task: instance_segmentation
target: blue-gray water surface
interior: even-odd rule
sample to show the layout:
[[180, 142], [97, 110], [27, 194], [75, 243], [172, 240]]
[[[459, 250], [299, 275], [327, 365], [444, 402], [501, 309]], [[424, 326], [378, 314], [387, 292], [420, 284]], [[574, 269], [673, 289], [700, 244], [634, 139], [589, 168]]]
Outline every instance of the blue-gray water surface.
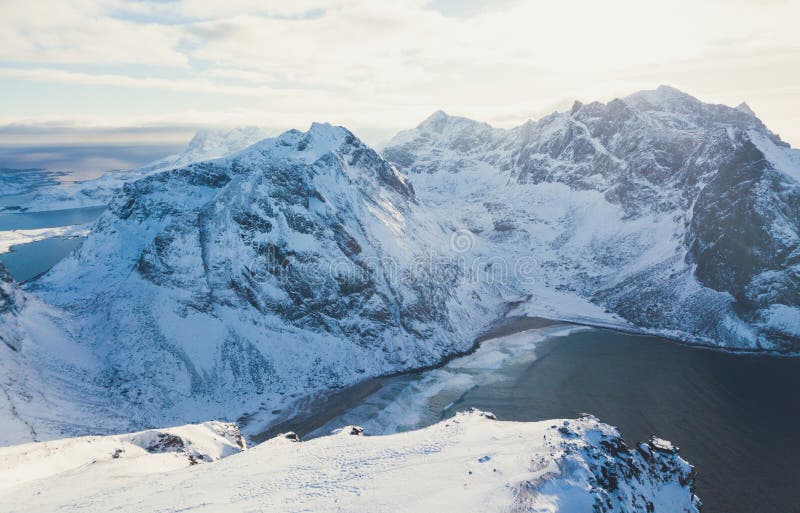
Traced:
[[[27, 281], [44, 273], [75, 249], [82, 243], [83, 238], [77, 237], [66, 238], [62, 237], [54, 238], [12, 246], [11, 251], [0, 255], [0, 260], [7, 268], [12, 277], [19, 282]], [[105, 206], [101, 206], [40, 212], [0, 213], [0, 231], [13, 230], [26, 230], [48, 228], [88, 223], [97, 219], [105, 209]]]
[[493, 411], [502, 419], [529, 421], [575, 416], [587, 411], [618, 428], [630, 442], [644, 440], [654, 433], [681, 446], [681, 454], [697, 468], [697, 492], [705, 504], [704, 513], [798, 512], [800, 506], [800, 359], [736, 354], [690, 348], [654, 337], [637, 336], [602, 330], [592, 330], [546, 341], [537, 348], [538, 359], [516, 378], [473, 388], [455, 403], [454, 410], [472, 406]]
[[704, 503], [703, 513], [790, 513], [800, 511], [800, 358], [740, 354], [688, 347], [660, 338], [592, 328], [571, 329], [546, 328], [488, 341], [475, 353], [452, 361], [440, 369], [373, 380], [370, 387], [361, 386], [350, 405], [335, 404], [335, 414], [316, 424], [309, 424], [308, 435], [318, 436], [345, 424], [362, 424], [373, 434], [418, 428], [472, 407], [494, 412], [500, 420], [535, 421], [558, 418], [575, 418], [586, 411], [617, 427], [630, 444], [658, 435], [680, 446], [682, 455], [697, 469], [696, 492]]
[[99, 217], [106, 208], [105, 206], [99, 206], [95, 207], [89, 207], [38, 212], [0, 213], [0, 231], [23, 229], [27, 230], [32, 229], [49, 228], [87, 223], [93, 221]]
[[80, 237], [67, 238], [58, 237], [29, 243], [12, 246], [11, 251], [0, 255], [0, 260], [6, 267], [11, 276], [18, 282], [28, 281], [46, 272], [82, 244], [84, 238]]

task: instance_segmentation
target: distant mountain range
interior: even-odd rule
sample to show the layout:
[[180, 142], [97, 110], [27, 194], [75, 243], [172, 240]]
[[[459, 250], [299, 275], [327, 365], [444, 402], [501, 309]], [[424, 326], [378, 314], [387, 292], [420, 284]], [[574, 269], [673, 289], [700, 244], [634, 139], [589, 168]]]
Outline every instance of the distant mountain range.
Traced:
[[[106, 205], [117, 191], [125, 184], [163, 170], [184, 166], [200, 161], [221, 157], [247, 147], [267, 137], [265, 129], [250, 126], [234, 128], [229, 130], [221, 129], [206, 129], [198, 132], [184, 150], [136, 169], [109, 171], [94, 179], [64, 184], [58, 184], [57, 180], [41, 181], [37, 184], [36, 193], [16, 207], [26, 211], [45, 211]], [[0, 185], [3, 179], [2, 169], [0, 171]], [[54, 176], [62, 176], [67, 173], [61, 173]]]

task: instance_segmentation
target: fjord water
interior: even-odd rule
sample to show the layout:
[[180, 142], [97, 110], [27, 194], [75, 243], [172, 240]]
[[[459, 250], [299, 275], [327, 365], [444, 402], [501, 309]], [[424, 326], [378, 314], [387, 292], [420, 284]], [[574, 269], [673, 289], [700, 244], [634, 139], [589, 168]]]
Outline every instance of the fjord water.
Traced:
[[83, 237], [75, 237], [69, 238], [58, 237], [29, 243], [12, 246], [11, 251], [0, 255], [0, 260], [6, 267], [11, 276], [18, 282], [24, 282], [32, 279], [44, 273], [68, 255], [83, 243]]
[[643, 440], [653, 434], [672, 441], [682, 448], [681, 454], [697, 468], [697, 492], [705, 504], [705, 513], [795, 511], [800, 501], [800, 445], [796, 436], [800, 420], [800, 359], [742, 355], [689, 348], [653, 337], [634, 336], [605, 330], [592, 330], [546, 341], [537, 348], [538, 358], [526, 371], [513, 378], [470, 390], [454, 405], [457, 409], [469, 406], [489, 409], [504, 419], [531, 420], [576, 416], [582, 412], [589, 412], [618, 427], [625, 438], [631, 442]]
[[619, 428], [629, 445], [656, 435], [678, 444], [682, 456], [697, 467], [697, 494], [704, 503], [704, 513], [796, 512], [800, 499], [800, 444], [797, 436], [800, 414], [800, 359], [736, 354], [688, 347], [656, 337], [627, 334], [608, 330], [549, 328], [489, 341], [475, 353], [455, 360], [439, 369], [381, 380], [379, 390], [359, 399], [350, 409], [314, 432], [313, 437], [345, 424], [361, 424], [374, 434], [415, 428], [472, 407], [494, 412], [502, 420], [531, 421], [575, 417], [586, 411]]
[[0, 231], [15, 230], [25, 230], [47, 228], [80, 224], [84, 224], [93, 221], [99, 217], [106, 208], [105, 206], [98, 206], [96, 207], [89, 207], [59, 210], [38, 212], [0, 213]]
[[[7, 268], [12, 277], [19, 282], [27, 281], [44, 273], [75, 249], [82, 243], [83, 238], [74, 237], [68, 238], [56, 237], [54, 238], [12, 246], [10, 252], [0, 254], [0, 260]], [[57, 227], [89, 223], [99, 217], [106, 207], [100, 206], [39, 212], [6, 213], [0, 214], [0, 231], [15, 230], [26, 230]]]

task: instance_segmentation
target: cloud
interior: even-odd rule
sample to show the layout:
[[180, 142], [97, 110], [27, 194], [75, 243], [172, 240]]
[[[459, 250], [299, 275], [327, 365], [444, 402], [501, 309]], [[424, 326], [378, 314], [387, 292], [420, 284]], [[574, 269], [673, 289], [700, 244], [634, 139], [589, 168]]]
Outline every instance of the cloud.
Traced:
[[188, 65], [188, 56], [177, 50], [181, 35], [165, 26], [157, 24], [144, 24], [113, 18], [108, 13], [123, 3], [119, 1], [99, 0], [76, 0], [61, 2], [33, 2], [26, 0], [3, 0], [3, 15], [0, 19], [0, 60], [12, 62], [118, 64], [123, 63], [148, 64], [181, 67]]
[[[800, 102], [796, 88], [800, 41], [794, 26], [800, 15], [799, 2], [727, 0], [657, 2], [638, 0], [616, 0], [607, 2], [520, 0], [455, 2], [450, 0], [410, 0], [391, 2], [360, 0], [229, 0], [220, 3], [201, 0], [150, 1], [78, 0], [53, 3], [7, 0], [11, 5], [0, 25], [0, 80], [102, 87], [122, 100], [116, 110], [94, 111], [95, 116], [130, 118], [130, 89], [181, 94], [181, 104], [168, 115], [202, 115], [275, 120], [276, 125], [301, 124], [316, 118], [373, 130], [409, 127], [437, 108], [508, 125], [577, 97], [585, 100], [604, 99], [669, 82], [711, 101], [737, 102], [747, 99], [769, 125], [800, 140], [796, 123]], [[135, 107], [144, 115], [164, 116], [164, 105], [149, 107], [143, 103]], [[208, 103], [209, 94], [226, 98], [227, 111]], [[765, 84], [788, 89], [778, 94], [764, 94]], [[16, 91], [15, 104], [37, 101]]]
[[180, 79], [156, 78], [140, 78], [123, 75], [95, 74], [44, 68], [14, 68], [6, 67], [0, 69], [0, 78], [92, 85], [128, 88], [154, 89], [170, 91], [221, 94], [262, 97], [272, 92], [267, 86], [253, 87], [248, 87], [224, 84], [215, 82], [203, 77]]

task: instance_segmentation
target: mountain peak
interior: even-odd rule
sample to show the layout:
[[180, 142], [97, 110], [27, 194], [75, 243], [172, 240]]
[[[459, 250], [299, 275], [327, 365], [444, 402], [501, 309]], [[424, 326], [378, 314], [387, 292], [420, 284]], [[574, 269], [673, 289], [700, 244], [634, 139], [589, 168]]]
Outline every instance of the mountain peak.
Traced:
[[441, 130], [452, 118], [452, 117], [442, 110], [438, 110], [426, 118], [423, 122], [419, 124], [417, 128], [422, 129], [427, 129], [435, 131]]
[[186, 153], [204, 154], [220, 156], [239, 148], [245, 147], [258, 141], [268, 137], [266, 130], [260, 127], [254, 126], [244, 126], [229, 129], [219, 128], [206, 128], [198, 130], [187, 146]]
[[349, 130], [342, 126], [335, 125], [325, 122], [313, 122], [305, 134], [319, 138], [332, 139], [338, 140], [345, 137], [352, 135]]
[[361, 141], [345, 127], [333, 125], [321, 122], [313, 122], [306, 132], [294, 129], [284, 132], [277, 137], [263, 140], [257, 144], [257, 150], [262, 151], [267, 150], [273, 153], [276, 148], [282, 148], [276, 155], [282, 155], [289, 158], [298, 158], [305, 161], [313, 161], [328, 153], [341, 148], [346, 145], [362, 145]]
[[451, 116], [441, 109], [437, 110], [428, 117], [425, 121], [430, 121], [450, 118]]
[[746, 114], [756, 117], [755, 113], [746, 102], [741, 102], [735, 109]]
[[653, 97], [663, 101], [685, 101], [697, 102], [701, 101], [689, 94], [679, 89], [668, 85], [663, 84], [658, 86], [655, 90], [651, 91]]
[[456, 130], [471, 127], [492, 128], [487, 123], [481, 122], [465, 117], [449, 115], [442, 110], [437, 110], [416, 127], [419, 130], [428, 131], [437, 133], [441, 133], [456, 126]]
[[688, 94], [674, 87], [664, 84], [662, 84], [657, 87], [655, 91], [663, 95], [680, 96], [689, 96]]
[[310, 127], [302, 136], [302, 143], [297, 147], [302, 151], [312, 151], [321, 154], [335, 150], [345, 145], [354, 145], [358, 146], [363, 144], [356, 136], [345, 127], [322, 122], [313, 122]]
[[677, 105], [689, 103], [701, 103], [698, 99], [676, 88], [666, 85], [661, 85], [653, 90], [642, 90], [627, 97], [626, 99], [636, 102], [645, 102], [653, 106], [661, 108], [665, 108], [673, 105]]

